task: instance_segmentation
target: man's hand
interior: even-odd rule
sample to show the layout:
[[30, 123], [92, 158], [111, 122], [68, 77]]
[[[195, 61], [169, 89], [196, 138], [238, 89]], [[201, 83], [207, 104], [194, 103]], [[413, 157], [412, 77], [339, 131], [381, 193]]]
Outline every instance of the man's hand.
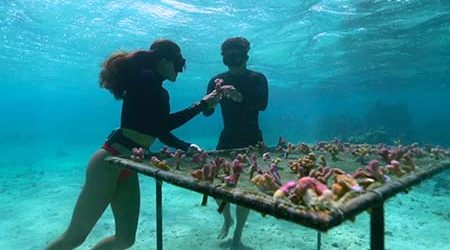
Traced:
[[237, 90], [236, 89], [234, 86], [230, 85], [224, 85], [226, 86], [222, 86], [223, 95], [227, 98], [231, 99], [236, 102], [242, 102], [243, 98], [242, 94]]
[[231, 85], [223, 85], [224, 81], [223, 79], [218, 78], [214, 80], [215, 84], [215, 90], [221, 97], [225, 96], [227, 98], [231, 99], [236, 102], [242, 102], [243, 98], [241, 93], [235, 89], [235, 87]]

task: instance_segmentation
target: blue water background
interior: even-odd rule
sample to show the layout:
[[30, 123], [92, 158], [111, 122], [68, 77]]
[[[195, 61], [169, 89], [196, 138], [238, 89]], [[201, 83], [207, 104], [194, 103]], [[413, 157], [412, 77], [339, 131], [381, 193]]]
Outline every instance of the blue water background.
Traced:
[[[179, 77], [176, 84], [166, 84], [171, 94], [173, 111], [184, 108], [201, 97], [205, 90], [207, 81], [215, 73], [224, 71], [219, 51], [221, 41], [232, 36], [246, 36], [252, 43], [249, 67], [267, 74], [270, 85], [270, 101], [268, 110], [262, 114], [261, 123], [268, 143], [274, 143], [278, 136], [282, 135], [293, 141], [313, 141], [321, 139], [316, 130], [323, 118], [344, 115], [358, 118], [364, 117], [376, 102], [405, 105], [412, 118], [412, 125], [420, 142], [450, 145], [449, 132], [450, 117], [443, 107], [450, 107], [450, 17], [448, 1], [279, 1], [244, 2], [240, 1], [195, 1], [185, 2], [168, 0], [157, 2], [131, 1], [86, 1], [82, 3], [70, 1], [2, 1], [0, 12], [0, 72], [2, 89], [0, 96], [2, 103], [0, 110], [2, 118], [0, 137], [3, 143], [13, 143], [18, 139], [30, 143], [64, 138], [67, 142], [99, 143], [119, 123], [120, 105], [107, 92], [98, 88], [99, 65], [109, 53], [119, 50], [147, 49], [152, 40], [159, 37], [167, 37], [179, 43], [188, 62], [188, 70]], [[200, 138], [216, 138], [221, 126], [219, 116], [208, 119], [199, 117], [175, 133], [191, 141]]]
[[[261, 124], [267, 144], [274, 145], [280, 135], [294, 142], [310, 142], [348, 136], [347, 126], [350, 130], [368, 130], [370, 124], [395, 130], [385, 143], [392, 143], [399, 138], [408, 143], [414, 141], [450, 147], [450, 1], [444, 0], [318, 0], [200, 1], [140, 1], [130, 0], [114, 1], [98, 0], [76, 1], [52, 0], [1, 0], [0, 5], [0, 148], [5, 155], [0, 160], [0, 169], [35, 166], [42, 170], [64, 168], [57, 163], [70, 159], [84, 166], [92, 151], [99, 147], [111, 130], [119, 125], [121, 103], [117, 101], [106, 91], [98, 88], [98, 75], [101, 62], [111, 53], [118, 50], [148, 49], [152, 40], [161, 37], [170, 38], [181, 45], [183, 54], [187, 59], [187, 71], [179, 76], [175, 84], [167, 83], [173, 111], [184, 108], [203, 97], [209, 77], [226, 70], [220, 58], [220, 45], [224, 39], [235, 36], [244, 36], [251, 41], [249, 68], [262, 72], [267, 76], [270, 86], [270, 99], [268, 109], [261, 114]], [[212, 150], [222, 127], [220, 114], [216, 112], [211, 118], [199, 116], [175, 132], [180, 137]], [[385, 109], [375, 109], [377, 102]], [[371, 111], [380, 116], [369, 116]], [[155, 151], [162, 145], [156, 144]]]

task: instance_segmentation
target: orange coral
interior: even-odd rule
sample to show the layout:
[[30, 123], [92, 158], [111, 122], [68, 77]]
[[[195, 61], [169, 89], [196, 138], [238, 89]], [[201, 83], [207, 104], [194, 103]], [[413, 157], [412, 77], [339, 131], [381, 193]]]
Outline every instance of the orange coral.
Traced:
[[358, 183], [356, 179], [350, 175], [344, 174], [339, 174], [334, 177], [334, 183], [332, 187], [332, 191], [334, 195], [334, 200], [337, 200], [343, 196], [348, 192], [352, 190], [359, 190], [360, 188]]
[[265, 193], [271, 194], [275, 192], [279, 187], [279, 186], [271, 175], [267, 173], [263, 173], [265, 174], [259, 174], [255, 176], [251, 179], [251, 182], [256, 185], [259, 189], [261, 191]]

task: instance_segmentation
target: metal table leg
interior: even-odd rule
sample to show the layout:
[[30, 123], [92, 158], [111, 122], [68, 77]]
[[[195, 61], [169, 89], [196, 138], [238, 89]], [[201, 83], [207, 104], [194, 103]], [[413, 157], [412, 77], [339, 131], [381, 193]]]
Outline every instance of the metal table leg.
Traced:
[[320, 250], [321, 248], [321, 233], [319, 232], [317, 232], [317, 250]]
[[162, 181], [155, 179], [156, 187], [156, 232], [157, 236], [156, 243], [156, 249], [158, 250], [162, 250], [163, 248], [162, 227]]
[[384, 210], [383, 203], [381, 203], [381, 204], [371, 209], [370, 218], [371, 244], [370, 242], [371, 248], [369, 249], [374, 250], [384, 250], [385, 241], [384, 238]]

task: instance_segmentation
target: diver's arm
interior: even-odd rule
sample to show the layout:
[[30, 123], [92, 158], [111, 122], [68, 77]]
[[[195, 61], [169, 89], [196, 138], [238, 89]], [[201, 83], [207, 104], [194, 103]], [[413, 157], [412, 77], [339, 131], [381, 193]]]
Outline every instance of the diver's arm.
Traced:
[[[215, 87], [215, 80], [216, 78], [214, 77], [209, 81], [207, 89], [207, 94], [212, 93], [210, 92], [214, 91]], [[215, 109], [216, 108], [208, 108], [204, 110], [203, 111], [203, 115], [206, 116], [210, 116], [214, 113]]]
[[164, 144], [170, 147], [177, 148], [175, 149], [180, 149], [186, 151], [188, 150], [191, 144], [182, 140], [177, 137], [172, 133], [170, 132], [168, 132], [158, 137], [159, 140]]
[[181, 126], [190, 120], [195, 116], [201, 112], [207, 109], [208, 105], [207, 101], [206, 101], [202, 99], [202, 100], [193, 104], [189, 107], [185, 109], [169, 115], [168, 120], [168, 130], [170, 131], [177, 128]]
[[263, 111], [267, 108], [268, 102], [268, 83], [266, 78], [262, 73], [259, 78], [260, 79], [258, 82], [256, 91], [257, 101], [256, 105], [257, 105], [259, 111]]
[[267, 107], [268, 101], [268, 85], [266, 77], [262, 74], [257, 73], [259, 74], [256, 75], [251, 77], [256, 77], [252, 80], [255, 81], [254, 87], [255, 86], [253, 91], [244, 96], [244, 100], [247, 104], [247, 106], [256, 109], [260, 111], [264, 111]]

